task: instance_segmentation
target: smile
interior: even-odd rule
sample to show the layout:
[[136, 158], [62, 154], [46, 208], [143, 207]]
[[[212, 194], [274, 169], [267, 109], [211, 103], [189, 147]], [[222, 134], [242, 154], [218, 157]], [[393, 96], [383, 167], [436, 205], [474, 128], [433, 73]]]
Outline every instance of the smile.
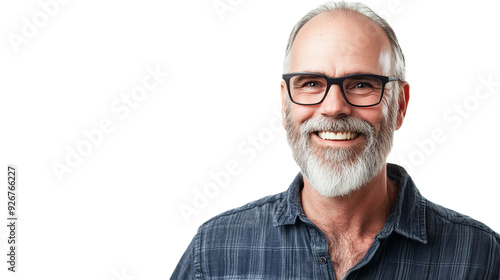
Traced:
[[351, 131], [345, 132], [336, 132], [324, 131], [320, 131], [316, 133], [319, 137], [325, 140], [351, 140], [355, 138], [359, 135], [359, 133]]

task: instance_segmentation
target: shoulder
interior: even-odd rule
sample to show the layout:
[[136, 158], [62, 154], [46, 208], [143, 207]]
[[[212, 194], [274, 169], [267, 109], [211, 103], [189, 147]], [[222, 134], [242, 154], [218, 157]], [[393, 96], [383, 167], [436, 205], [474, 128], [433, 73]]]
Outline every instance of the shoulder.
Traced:
[[273, 225], [272, 218], [274, 213], [278, 206], [286, 197], [286, 192], [265, 197], [242, 206], [225, 212], [214, 217], [204, 223], [199, 227], [197, 232], [174, 272], [171, 279], [193, 279], [200, 276], [204, 272], [220, 269], [221, 273], [225, 275], [228, 270], [234, 267], [228, 266], [224, 262], [228, 257], [241, 256], [245, 258], [256, 244], [268, 237], [265, 233], [269, 231], [269, 227]]
[[[427, 234], [437, 239], [440, 245], [447, 246], [446, 242], [452, 241], [463, 242], [468, 239], [468, 244], [473, 244], [477, 241], [486, 242], [499, 249], [500, 255], [500, 235], [484, 224], [470, 217], [447, 208], [432, 202], [421, 195], [413, 181], [404, 168], [400, 166], [392, 164], [388, 164], [387, 169], [389, 177], [397, 182], [400, 186], [399, 199], [399, 207], [408, 228], [418, 228], [426, 230]], [[478, 237], [478, 240], [470, 240], [474, 237]], [[426, 228], [420, 228], [423, 224]]]
[[470, 244], [478, 245], [482, 244], [494, 247], [500, 254], [500, 235], [487, 226], [485, 224], [470, 217], [439, 205], [425, 199], [427, 211], [427, 223], [428, 233], [439, 235], [446, 235], [448, 239], [467, 239]]
[[281, 193], [264, 197], [246, 204], [240, 207], [229, 210], [218, 215], [210, 219], [201, 225], [199, 229], [199, 232], [215, 229], [221, 230], [225, 227], [235, 228], [237, 226], [243, 226], [248, 225], [253, 227], [257, 224], [272, 223], [273, 217], [277, 209], [287, 197], [287, 192], [283, 192]]

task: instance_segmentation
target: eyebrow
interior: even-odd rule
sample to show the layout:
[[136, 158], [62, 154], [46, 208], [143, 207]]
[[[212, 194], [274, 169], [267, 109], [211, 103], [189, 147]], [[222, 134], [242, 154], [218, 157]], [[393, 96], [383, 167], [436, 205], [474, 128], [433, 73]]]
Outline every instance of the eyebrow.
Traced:
[[312, 73], [310, 74], [304, 74], [296, 77], [298, 77], [298, 78], [294, 80], [293, 84], [295, 85], [300, 83], [304, 80], [312, 78], [321, 78], [321, 79], [324, 77], [317, 76], [313, 74], [320, 74], [318, 73]]

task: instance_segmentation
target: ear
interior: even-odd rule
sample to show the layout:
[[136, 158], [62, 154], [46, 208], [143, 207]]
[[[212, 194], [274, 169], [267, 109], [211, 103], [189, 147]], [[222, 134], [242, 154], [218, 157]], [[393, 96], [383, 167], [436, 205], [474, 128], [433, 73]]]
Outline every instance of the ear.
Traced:
[[398, 109], [397, 122], [396, 126], [396, 130], [400, 128], [402, 126], [406, 113], [410, 96], [410, 88], [409, 83], [405, 82], [402, 82], [402, 86], [400, 88], [399, 96]]
[[281, 84], [281, 96], [282, 106], [281, 110], [282, 116], [282, 124], [285, 129], [286, 129], [285, 123], [286, 115], [286, 104], [288, 96], [287, 93], [287, 89], [285, 81], [282, 81]]

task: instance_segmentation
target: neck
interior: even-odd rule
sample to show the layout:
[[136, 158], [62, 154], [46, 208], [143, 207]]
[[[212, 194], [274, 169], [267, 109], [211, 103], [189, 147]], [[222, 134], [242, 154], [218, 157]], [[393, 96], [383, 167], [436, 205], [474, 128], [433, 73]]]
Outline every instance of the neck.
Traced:
[[314, 190], [308, 181], [304, 177], [304, 187], [301, 194], [302, 202], [305, 214], [314, 223], [327, 235], [340, 236], [348, 235], [355, 239], [360, 238], [372, 238], [382, 229], [386, 222], [397, 193], [397, 188], [396, 184], [387, 178], [385, 165], [380, 172], [369, 182], [356, 191], [344, 197], [326, 197], [322, 196]]

